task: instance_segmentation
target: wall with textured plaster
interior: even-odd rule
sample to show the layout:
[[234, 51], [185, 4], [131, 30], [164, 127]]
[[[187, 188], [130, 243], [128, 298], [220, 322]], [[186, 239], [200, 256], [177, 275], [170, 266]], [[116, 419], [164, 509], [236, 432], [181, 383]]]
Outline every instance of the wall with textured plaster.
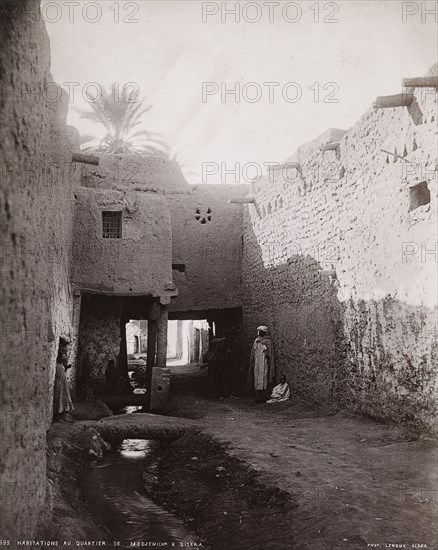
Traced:
[[72, 191], [79, 174], [71, 163], [71, 149], [67, 135], [66, 118], [68, 101], [64, 92], [54, 101], [53, 83], [49, 68], [50, 62], [49, 40], [39, 13], [39, 3], [31, 0], [2, 5], [0, 68], [2, 99], [0, 106], [0, 158], [2, 174], [0, 181], [1, 269], [0, 300], [2, 313], [0, 330], [2, 367], [0, 371], [1, 399], [1, 508], [1, 532], [3, 538], [17, 539], [30, 536], [34, 531], [46, 492], [46, 430], [50, 427], [52, 416], [52, 393], [59, 336], [74, 337], [72, 297], [69, 282], [72, 234]]
[[[170, 310], [174, 312], [239, 307], [241, 303], [240, 288], [242, 250], [242, 206], [228, 201], [243, 196], [248, 192], [248, 185], [191, 185], [187, 183], [177, 163], [158, 156], [152, 157], [129, 155], [105, 155], [100, 155], [100, 166], [84, 166], [82, 170], [82, 184], [87, 192], [109, 197], [110, 191], [114, 194], [136, 196], [145, 205], [157, 205], [160, 200], [168, 204], [172, 234], [172, 263], [180, 267], [173, 270], [173, 279], [178, 291], [178, 297], [171, 302]], [[91, 233], [100, 226], [97, 218], [92, 220], [89, 215], [81, 214], [83, 227], [80, 231], [84, 236], [81, 243], [77, 243], [78, 257], [88, 245], [88, 230], [92, 223]], [[151, 256], [143, 250], [137, 250], [129, 261], [150, 266]], [[138, 213], [135, 219], [137, 224], [146, 223], [149, 215], [144, 211]], [[88, 196], [84, 191], [83, 210], [89, 208]], [[115, 279], [120, 278], [124, 268], [112, 271]], [[96, 278], [94, 266], [92, 272], [82, 279]], [[116, 243], [103, 243], [110, 250]], [[84, 270], [82, 257], [78, 268]], [[153, 262], [160, 261], [155, 255]], [[98, 256], [95, 267], [100, 263]], [[97, 232], [95, 238], [100, 238]]]
[[124, 303], [123, 298], [114, 296], [105, 296], [90, 294], [82, 296], [82, 303], [79, 336], [77, 364], [77, 373], [79, 397], [83, 399], [108, 395], [128, 393], [132, 391], [129, 381], [126, 362], [121, 350], [123, 329], [122, 322]]
[[[252, 193], [256, 199], [261, 216], [251, 204], [245, 208], [243, 271], [243, 301], [246, 345], [248, 349], [258, 324], [269, 324], [273, 334], [279, 372], [284, 371], [296, 393], [319, 402], [329, 401], [376, 418], [401, 422], [416, 429], [437, 432], [437, 404], [437, 278], [438, 245], [437, 230], [437, 141], [436, 124], [437, 108], [436, 89], [415, 89], [414, 109], [403, 107], [376, 110], [371, 107], [349, 131], [331, 130], [299, 148], [283, 167], [273, 171], [253, 185]], [[417, 185], [425, 181], [431, 201], [413, 209]], [[339, 147], [324, 151], [326, 144], [340, 141]]]
[[[172, 239], [169, 210], [166, 200], [162, 196], [150, 195], [138, 192], [122, 192], [109, 189], [94, 189], [81, 187], [75, 190], [75, 216], [72, 282], [81, 290], [121, 294], [149, 294], [155, 296], [173, 294], [172, 275]], [[102, 211], [115, 211], [121, 213], [121, 238], [103, 238]]]

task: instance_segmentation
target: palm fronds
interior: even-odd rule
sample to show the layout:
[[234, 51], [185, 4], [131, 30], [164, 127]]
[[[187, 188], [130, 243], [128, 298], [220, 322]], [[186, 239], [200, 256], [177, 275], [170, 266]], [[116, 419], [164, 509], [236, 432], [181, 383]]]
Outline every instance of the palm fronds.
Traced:
[[[80, 110], [81, 118], [103, 126], [106, 132], [99, 145], [87, 147], [86, 151], [103, 152], [118, 154], [150, 154], [155, 150], [165, 155], [168, 147], [157, 133], [141, 130], [134, 131], [142, 122], [142, 117], [153, 107], [145, 104], [145, 98], [140, 99], [138, 91], [128, 94], [128, 87], [124, 87], [121, 93], [117, 98], [114, 91], [115, 83], [107, 90], [100, 85], [101, 93], [95, 98], [89, 97], [92, 111]], [[87, 139], [82, 143], [88, 143], [93, 138], [86, 135]]]

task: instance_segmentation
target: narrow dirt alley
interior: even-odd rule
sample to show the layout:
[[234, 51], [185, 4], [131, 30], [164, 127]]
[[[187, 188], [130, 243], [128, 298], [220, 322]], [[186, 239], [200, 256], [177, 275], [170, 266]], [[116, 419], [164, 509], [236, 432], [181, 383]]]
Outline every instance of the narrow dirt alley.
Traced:
[[[101, 523], [91, 507], [88, 514], [76, 480], [82, 480], [90, 459], [100, 468], [109, 443], [115, 448], [128, 438], [159, 441], [155, 467], [143, 471], [143, 489], [156, 504], [182, 520], [207, 550], [354, 550], [364, 548], [438, 548], [437, 526], [438, 522], [437, 483], [438, 442], [416, 439], [393, 426], [323, 407], [315, 407], [296, 398], [277, 404], [256, 403], [249, 397], [228, 398], [220, 400], [205, 397], [205, 380], [191, 378], [193, 369], [189, 369], [185, 377], [174, 376], [170, 403], [165, 414], [136, 413], [108, 416], [99, 410], [100, 418], [78, 403], [76, 413], [77, 421], [72, 424], [54, 424], [50, 433], [49, 472], [54, 491], [54, 511], [59, 520], [43, 535], [61, 540], [112, 540], [110, 534], [95, 527]], [[147, 533], [137, 542], [147, 543]]]
[[[219, 549], [256, 548], [325, 550], [347, 548], [438, 548], [437, 526], [438, 522], [437, 487], [438, 443], [431, 441], [414, 439], [395, 427], [357, 416], [322, 408], [316, 409], [295, 398], [287, 402], [276, 404], [257, 404], [248, 398], [234, 398], [215, 400], [197, 396], [186, 387], [173, 394], [170, 415], [196, 420], [207, 438], [212, 437], [221, 448], [215, 451], [192, 436], [185, 436], [169, 446], [163, 461], [163, 476], [159, 491], [161, 498], [193, 517], [194, 525]], [[290, 494], [289, 506], [277, 507], [274, 498], [263, 507], [243, 510], [240, 514], [231, 495], [231, 487], [216, 482], [227, 477], [236, 477], [236, 468], [227, 462], [229, 457], [257, 472], [257, 483]], [[207, 522], [198, 521], [201, 509], [214, 506], [216, 516]], [[244, 540], [244, 521], [251, 525], [252, 541]], [[251, 482], [246, 478], [241, 485]]]

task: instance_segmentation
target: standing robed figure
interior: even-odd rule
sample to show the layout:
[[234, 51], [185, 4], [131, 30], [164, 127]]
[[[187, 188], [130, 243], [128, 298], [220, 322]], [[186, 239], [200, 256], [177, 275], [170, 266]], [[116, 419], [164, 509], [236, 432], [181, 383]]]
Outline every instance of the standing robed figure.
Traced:
[[266, 401], [270, 394], [275, 376], [275, 369], [274, 352], [272, 338], [268, 334], [268, 328], [262, 325], [257, 328], [258, 335], [254, 342], [251, 352], [250, 359], [250, 363], [248, 375], [248, 386], [250, 390], [255, 392], [255, 401]]

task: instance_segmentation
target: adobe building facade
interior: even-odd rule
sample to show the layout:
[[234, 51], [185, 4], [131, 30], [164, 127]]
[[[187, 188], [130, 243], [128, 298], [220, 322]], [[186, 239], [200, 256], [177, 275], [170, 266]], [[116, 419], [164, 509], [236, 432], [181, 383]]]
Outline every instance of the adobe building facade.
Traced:
[[[125, 328], [130, 319], [148, 319], [148, 341], [154, 340], [150, 332], [157, 330], [156, 361], [158, 367], [165, 367], [167, 351], [167, 322], [169, 318], [213, 319], [241, 308], [240, 285], [242, 250], [242, 207], [238, 204], [230, 204], [229, 200], [243, 197], [249, 190], [244, 186], [191, 186], [184, 179], [178, 165], [160, 158], [104, 154], [99, 157], [99, 166], [82, 166], [80, 182], [74, 193], [73, 267], [71, 283], [76, 295], [81, 297], [81, 308], [76, 375], [82, 394], [104, 395], [128, 392]], [[230, 251], [228, 261], [220, 259], [224, 250]]]
[[2, 176], [0, 186], [0, 217], [2, 230], [1, 291], [2, 409], [1, 532], [18, 539], [35, 532], [44, 503], [50, 503], [50, 486], [46, 483], [45, 435], [51, 424], [55, 362], [60, 339], [68, 341], [72, 388], [78, 398], [128, 391], [126, 325], [130, 319], [148, 320], [148, 360], [154, 371], [166, 365], [167, 319], [209, 319], [221, 335], [227, 327], [241, 325], [244, 345], [248, 352], [258, 324], [268, 324], [272, 332], [279, 371], [285, 372], [296, 394], [389, 421], [401, 422], [427, 434], [436, 434], [437, 350], [437, 305], [436, 286], [437, 252], [436, 87], [415, 86], [409, 93], [410, 104], [369, 110], [348, 132], [332, 130], [300, 148], [290, 160], [252, 185], [188, 185], [176, 163], [153, 157], [113, 155], [100, 155], [98, 167], [73, 161], [78, 150], [77, 132], [66, 126], [68, 99], [63, 91], [55, 102], [45, 92], [52, 83], [49, 42], [42, 19], [26, 17], [35, 0], [25, 0], [4, 9], [0, 61], [3, 95], [0, 105]]

